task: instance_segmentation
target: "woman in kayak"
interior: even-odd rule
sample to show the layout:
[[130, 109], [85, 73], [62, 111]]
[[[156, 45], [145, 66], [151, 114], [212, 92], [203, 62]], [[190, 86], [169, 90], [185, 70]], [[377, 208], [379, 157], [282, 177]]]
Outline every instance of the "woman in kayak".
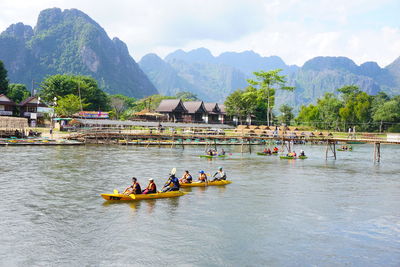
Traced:
[[179, 181], [181, 184], [184, 183], [191, 183], [192, 181], [192, 177], [189, 172], [190, 171], [186, 170], [183, 175], [181, 179], [179, 179]]
[[149, 183], [145, 190], [143, 190], [142, 194], [152, 194], [157, 193], [156, 183], [155, 185], [154, 180], [155, 179], [151, 178], [149, 179]]
[[142, 191], [141, 190], [140, 184], [137, 182], [137, 178], [133, 177], [132, 180], [132, 185], [126, 188], [123, 194], [127, 195], [134, 194], [141, 194]]
[[198, 181], [203, 182], [207, 182], [207, 175], [203, 172], [205, 171], [200, 170], [202, 171], [199, 171], [199, 174]]

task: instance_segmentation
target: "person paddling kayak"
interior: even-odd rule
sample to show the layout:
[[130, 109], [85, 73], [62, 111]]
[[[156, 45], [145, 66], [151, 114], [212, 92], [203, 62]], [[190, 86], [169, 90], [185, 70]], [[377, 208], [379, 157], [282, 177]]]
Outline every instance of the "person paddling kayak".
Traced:
[[200, 170], [202, 171], [199, 171], [199, 174], [198, 181], [203, 182], [207, 182], [207, 175], [203, 172], [205, 171]]
[[149, 179], [149, 183], [145, 190], [143, 190], [142, 194], [152, 194], [157, 193], [156, 183], [155, 185], [154, 180], [155, 179], [151, 178]]
[[215, 178], [211, 181], [217, 181], [226, 180], [227, 176], [226, 178], [226, 173], [224, 172], [222, 167], [219, 167], [217, 172], [212, 176]]
[[166, 183], [164, 186], [164, 190], [163, 188], [162, 192], [174, 191], [178, 191], [180, 187], [180, 184], [178, 178], [174, 175], [176, 174], [171, 174]]
[[134, 194], [141, 194], [142, 191], [141, 190], [140, 184], [137, 182], [137, 178], [133, 177], [132, 178], [132, 185], [128, 187], [127, 187], [123, 193], [123, 194], [127, 195]]
[[183, 175], [181, 179], [179, 179], [179, 182], [182, 183], [191, 183], [192, 181], [192, 177], [188, 170], [186, 170]]

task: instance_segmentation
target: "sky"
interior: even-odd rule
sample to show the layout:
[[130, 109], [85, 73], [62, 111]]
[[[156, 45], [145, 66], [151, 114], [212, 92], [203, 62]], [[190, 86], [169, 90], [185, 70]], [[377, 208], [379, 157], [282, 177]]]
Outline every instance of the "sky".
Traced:
[[347, 56], [359, 64], [369, 61], [375, 61], [383, 68], [400, 56], [400, 0], [112, 0], [0, 0], [0, 31], [4, 30], [11, 24], [18, 22], [34, 26], [40, 11], [47, 8], [58, 7], [62, 9], [76, 8], [86, 13], [101, 25], [111, 38], [117, 37], [126, 43], [133, 58], [137, 61], [147, 53], [155, 53], [162, 57], [178, 49], [189, 50], [201, 47], [207, 48], [216, 56], [223, 52], [230, 51], [238, 52], [251, 50], [263, 56], [279, 55], [287, 64], [303, 65], [305, 61], [317, 56]]

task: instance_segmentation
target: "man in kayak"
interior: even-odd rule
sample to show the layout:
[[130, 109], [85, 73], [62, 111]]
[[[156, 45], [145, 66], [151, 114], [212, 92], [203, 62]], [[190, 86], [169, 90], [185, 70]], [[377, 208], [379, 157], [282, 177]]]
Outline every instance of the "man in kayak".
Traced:
[[300, 156], [305, 156], [305, 154], [304, 150], [301, 150], [300, 152]]
[[178, 178], [173, 174], [171, 174], [166, 183], [164, 186], [164, 190], [163, 188], [162, 192], [174, 191], [178, 191], [180, 187], [180, 184]]
[[266, 155], [267, 154], [271, 155], [272, 153], [272, 152], [269, 147], [266, 151]]
[[221, 155], [225, 155], [226, 153], [224, 149], [221, 149], [221, 152], [219, 154]]
[[219, 167], [217, 172], [212, 176], [215, 178], [211, 181], [217, 181], [226, 180], [226, 173], [224, 172], [222, 167]]
[[132, 178], [132, 185], [128, 187], [127, 187], [123, 193], [123, 194], [127, 195], [134, 194], [141, 194], [142, 191], [141, 190], [140, 184], [137, 182], [137, 178], [133, 177]]
[[155, 179], [151, 178], [149, 179], [149, 183], [145, 190], [143, 190], [142, 194], [152, 194], [157, 193], [156, 183], [155, 185], [154, 180]]
[[186, 170], [185, 171], [181, 179], [179, 179], [179, 181], [181, 184], [184, 183], [191, 183], [192, 181], [192, 177], [189, 172], [190, 171]]
[[198, 180], [200, 182], [207, 182], [207, 175], [203, 172], [205, 171], [200, 170], [202, 171], [199, 171], [199, 175]]

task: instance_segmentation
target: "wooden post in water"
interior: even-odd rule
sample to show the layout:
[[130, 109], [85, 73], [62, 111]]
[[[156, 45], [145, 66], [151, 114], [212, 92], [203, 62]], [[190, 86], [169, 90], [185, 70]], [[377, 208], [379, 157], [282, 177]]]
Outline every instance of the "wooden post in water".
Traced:
[[244, 141], [242, 137], [241, 142], [241, 153], [243, 153], [243, 149]]
[[325, 150], [326, 154], [325, 152], [326, 156], [326, 161], [328, 158], [328, 153], [329, 145], [329, 141], [327, 141], [326, 148], [326, 152]]
[[336, 153], [335, 142], [333, 142], [333, 150], [334, 158], [336, 161], [337, 156], [336, 158]]
[[374, 162], [380, 162], [380, 143], [374, 143]]
[[251, 141], [249, 137], [248, 142], [250, 155], [252, 153], [251, 148]]

